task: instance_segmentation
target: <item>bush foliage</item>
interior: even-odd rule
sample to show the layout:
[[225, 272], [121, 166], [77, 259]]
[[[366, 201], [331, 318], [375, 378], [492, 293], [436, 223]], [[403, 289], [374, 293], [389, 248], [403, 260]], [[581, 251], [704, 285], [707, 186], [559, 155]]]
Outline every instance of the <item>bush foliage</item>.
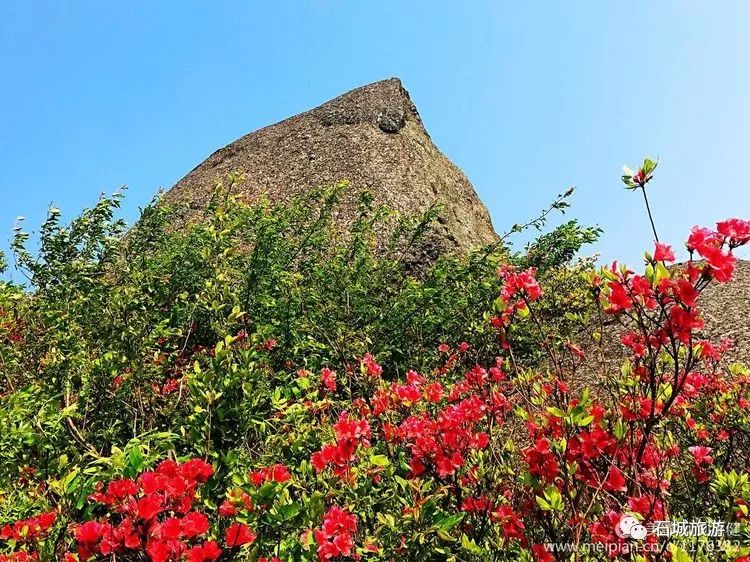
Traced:
[[[362, 196], [357, 218], [345, 232], [332, 224], [344, 183], [286, 204], [243, 203], [228, 195], [237, 175], [218, 188], [201, 221], [188, 221], [183, 210], [153, 202], [129, 231], [116, 216], [122, 194], [104, 198], [67, 225], [52, 208], [35, 244], [19, 226], [11, 247], [26, 284], [0, 282], [0, 524], [0, 560], [251, 560], [499, 560], [736, 560], [750, 554], [748, 517], [749, 371], [722, 360], [729, 343], [703, 341], [698, 295], [710, 283], [731, 279], [735, 248], [750, 241], [750, 223], [735, 218], [689, 234], [690, 261], [676, 266], [672, 249], [658, 241], [641, 274], [619, 266], [597, 269], [591, 260], [575, 260], [580, 248], [595, 241], [600, 231], [569, 220], [513, 254], [501, 240], [466, 257], [445, 257], [416, 270], [413, 255], [440, 210], [403, 218]], [[656, 521], [709, 519], [734, 533], [720, 538], [646, 535], [645, 527]], [[628, 357], [617, 372], [600, 372], [601, 360], [605, 331], [619, 339]], [[623, 178], [628, 188], [645, 191], [656, 163], [649, 161]], [[567, 209], [568, 191], [538, 218], [511, 231], [543, 227], [550, 213]]]

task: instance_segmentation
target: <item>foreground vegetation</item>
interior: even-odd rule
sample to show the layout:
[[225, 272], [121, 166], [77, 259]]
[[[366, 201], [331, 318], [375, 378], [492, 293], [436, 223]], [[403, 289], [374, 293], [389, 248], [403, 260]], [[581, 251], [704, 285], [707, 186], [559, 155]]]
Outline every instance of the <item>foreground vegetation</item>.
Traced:
[[[582, 246], [595, 241], [600, 231], [568, 221], [514, 255], [499, 242], [464, 259], [445, 258], [416, 273], [412, 257], [439, 210], [417, 217], [399, 217], [362, 197], [359, 217], [346, 233], [331, 227], [342, 184], [286, 205], [239, 203], [220, 186], [203, 220], [175, 230], [184, 210], [152, 204], [127, 234], [115, 215], [121, 196], [106, 198], [66, 226], [52, 208], [33, 251], [27, 233], [16, 229], [12, 250], [28, 284], [0, 283], [0, 534], [0, 560], [122, 560], [126, 561], [467, 560], [748, 560], [750, 372], [722, 360], [729, 343], [703, 341], [698, 296], [707, 285], [731, 280], [735, 248], [750, 241], [750, 222], [732, 219], [689, 233], [690, 262], [677, 265], [671, 248], [657, 240], [641, 274], [616, 265], [598, 270], [588, 261], [572, 261]], [[639, 536], [622, 532], [626, 515], [645, 526], [658, 520], [711, 520], [733, 531], [730, 537]], [[649, 161], [623, 178], [628, 188], [646, 192], [655, 164]], [[628, 357], [613, 373], [607, 368], [612, 339]], [[542, 228], [549, 213], [567, 208], [567, 193], [528, 226]], [[394, 232], [386, 242], [375, 233]]]

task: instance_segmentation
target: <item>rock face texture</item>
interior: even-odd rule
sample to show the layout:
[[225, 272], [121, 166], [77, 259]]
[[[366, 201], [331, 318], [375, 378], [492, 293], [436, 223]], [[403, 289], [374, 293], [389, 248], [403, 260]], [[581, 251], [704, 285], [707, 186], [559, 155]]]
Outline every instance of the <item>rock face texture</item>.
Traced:
[[353, 217], [358, 193], [364, 190], [373, 192], [376, 202], [406, 214], [421, 213], [437, 202], [445, 206], [438, 223], [431, 234], [432, 247], [421, 252], [460, 254], [498, 240], [488, 212], [465, 175], [442, 154], [432, 142], [408, 93], [397, 78], [392, 78], [355, 89], [309, 111], [249, 134], [214, 153], [175, 185], [165, 196], [165, 201], [182, 201], [197, 212], [209, 202], [217, 180], [234, 171], [243, 172], [247, 180], [239, 187], [240, 195], [250, 200], [264, 193], [273, 201], [283, 201], [314, 188], [346, 180], [351, 182], [336, 220], [347, 222]]
[[701, 295], [698, 302], [702, 309], [702, 315], [706, 325], [705, 336], [714, 341], [719, 341], [726, 336], [733, 341], [733, 347], [728, 354], [728, 359], [750, 366], [750, 260], [737, 260], [732, 280], [726, 285], [714, 282], [709, 285]]

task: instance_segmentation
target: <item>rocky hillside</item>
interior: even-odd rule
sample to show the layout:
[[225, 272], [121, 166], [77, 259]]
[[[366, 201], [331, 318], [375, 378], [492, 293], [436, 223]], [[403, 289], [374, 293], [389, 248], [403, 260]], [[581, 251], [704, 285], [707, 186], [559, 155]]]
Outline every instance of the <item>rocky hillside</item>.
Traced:
[[701, 296], [699, 302], [702, 307], [704, 319], [708, 329], [705, 335], [713, 339], [729, 338], [735, 343], [729, 357], [733, 360], [746, 364], [750, 364], [750, 260], [738, 260], [732, 281], [726, 287], [716, 282], [709, 285]]
[[[364, 190], [372, 191], [378, 202], [407, 214], [423, 212], [436, 202], [444, 205], [442, 216], [420, 258], [427, 261], [444, 252], [463, 254], [470, 249], [497, 240], [488, 211], [463, 173], [439, 151], [430, 138], [408, 93], [396, 77], [352, 90], [314, 109], [251, 133], [217, 151], [178, 182], [165, 196], [165, 201], [185, 201], [195, 217], [208, 204], [217, 181], [233, 171], [243, 172], [247, 179], [239, 187], [241, 195], [250, 200], [266, 193], [273, 201], [283, 201], [317, 187], [348, 179], [352, 184], [336, 217], [344, 223], [352, 220], [357, 194]], [[713, 330], [708, 336], [728, 335], [736, 342], [733, 358], [750, 361], [750, 300], [750, 262], [742, 261], [737, 264], [736, 278], [727, 288], [712, 284], [701, 299], [707, 323]], [[618, 362], [619, 344], [610, 355]]]
[[449, 161], [432, 142], [408, 93], [397, 78], [392, 78], [355, 89], [309, 111], [249, 134], [214, 153], [175, 185], [166, 195], [166, 201], [184, 201], [194, 210], [202, 209], [211, 197], [216, 181], [233, 171], [244, 172], [246, 180], [240, 188], [242, 195], [250, 199], [264, 193], [274, 201], [282, 201], [313, 188], [347, 179], [352, 182], [337, 219], [346, 222], [352, 219], [358, 192], [365, 190], [373, 192], [377, 201], [406, 214], [422, 213], [435, 203], [443, 203], [444, 210], [432, 238], [434, 246], [425, 250], [431, 253], [464, 253], [471, 248], [491, 243], [497, 239], [488, 211], [461, 170]]

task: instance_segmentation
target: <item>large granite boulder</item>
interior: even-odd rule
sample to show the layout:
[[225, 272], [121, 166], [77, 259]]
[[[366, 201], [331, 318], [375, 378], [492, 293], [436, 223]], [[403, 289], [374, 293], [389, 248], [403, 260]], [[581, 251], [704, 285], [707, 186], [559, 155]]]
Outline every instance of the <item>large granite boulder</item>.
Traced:
[[430, 243], [421, 249], [421, 259], [429, 261], [441, 253], [464, 254], [469, 250], [497, 240], [488, 211], [461, 170], [448, 160], [432, 142], [408, 93], [397, 78], [392, 78], [361, 87], [344, 94], [314, 109], [251, 133], [215, 152], [174, 186], [165, 196], [165, 201], [186, 202], [196, 217], [208, 203], [217, 181], [231, 172], [243, 172], [246, 179], [238, 188], [241, 196], [250, 200], [264, 193], [273, 201], [283, 201], [317, 187], [347, 180], [351, 182], [335, 219], [344, 223], [353, 220], [358, 193], [364, 190], [372, 192], [376, 201], [405, 214], [421, 213], [437, 202], [443, 204], [443, 211], [430, 236]]

